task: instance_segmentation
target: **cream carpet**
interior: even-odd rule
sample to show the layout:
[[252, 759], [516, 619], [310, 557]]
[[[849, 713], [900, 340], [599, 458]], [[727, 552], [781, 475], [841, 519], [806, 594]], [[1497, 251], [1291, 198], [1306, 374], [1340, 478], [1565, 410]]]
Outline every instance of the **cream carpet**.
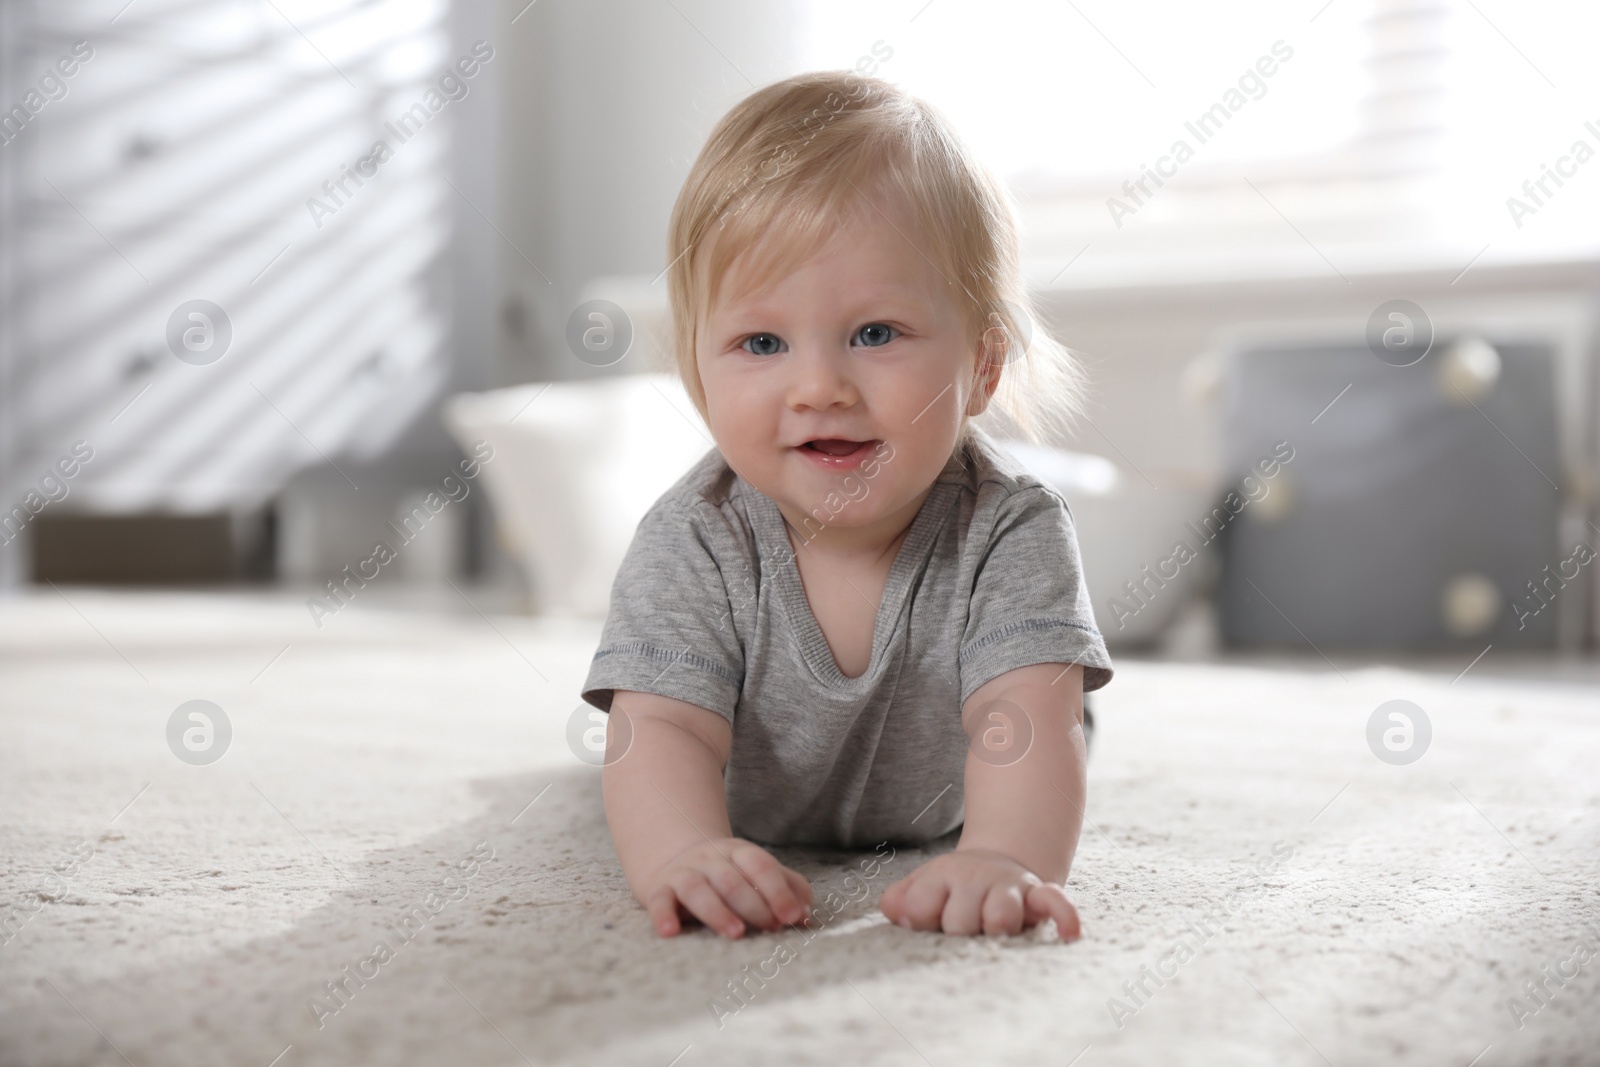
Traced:
[[[281, 594], [132, 594], [68, 588], [0, 600], [0, 1063], [177, 1065], [430, 1064], [1079, 1064], [1600, 1064], [1600, 687], [1593, 663], [1505, 662], [1493, 652], [1454, 682], [1465, 662], [1373, 667], [1353, 657], [1213, 665], [1119, 660], [1119, 676], [1100, 696], [1086, 829], [1070, 887], [1083, 917], [1084, 940], [1061, 945], [1050, 927], [1013, 939], [961, 939], [892, 928], [875, 909], [877, 894], [928, 854], [902, 849], [870, 879], [858, 876], [867, 853], [780, 852], [841, 909], [821, 930], [724, 941], [704, 931], [658, 941], [622, 881], [605, 827], [598, 772], [570, 752], [565, 732], [599, 627], [479, 612], [448, 588], [432, 610], [403, 609], [370, 593], [316, 629], [301, 599]], [[1434, 724], [1430, 751], [1409, 767], [1381, 763], [1366, 746], [1368, 715], [1396, 697], [1422, 705]], [[168, 717], [196, 698], [221, 706], [233, 728], [227, 755], [207, 767], [182, 763], [167, 746]]]

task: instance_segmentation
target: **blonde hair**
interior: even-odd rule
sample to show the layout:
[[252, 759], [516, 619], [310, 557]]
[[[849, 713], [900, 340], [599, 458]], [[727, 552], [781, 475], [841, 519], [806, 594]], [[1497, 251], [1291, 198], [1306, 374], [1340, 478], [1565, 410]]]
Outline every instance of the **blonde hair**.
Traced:
[[[734, 259], [773, 234], [773, 254], [755, 263], [746, 287], [756, 289], [819, 250], [853, 208], [877, 209], [873, 193], [895, 197], [918, 226], [918, 249], [956, 290], [980, 356], [1003, 365], [1000, 383], [979, 424], [998, 422], [997, 432], [1038, 442], [1065, 436], [1082, 405], [1083, 373], [1074, 355], [1042, 329], [1022, 277], [1015, 217], [1009, 193], [960, 141], [944, 115], [889, 82], [844, 71], [803, 73], [757, 90], [735, 105], [717, 124], [692, 167], [673, 207], [668, 232], [669, 286], [673, 320], [672, 354], [685, 389], [703, 417], [709, 417], [696, 362], [696, 333]], [[962, 416], [963, 439], [972, 419]]]

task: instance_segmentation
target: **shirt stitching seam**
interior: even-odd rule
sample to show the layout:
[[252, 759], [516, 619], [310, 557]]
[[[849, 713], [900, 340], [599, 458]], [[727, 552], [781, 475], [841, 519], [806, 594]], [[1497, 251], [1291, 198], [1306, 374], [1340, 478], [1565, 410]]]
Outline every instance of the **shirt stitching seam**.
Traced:
[[653, 660], [669, 660], [690, 666], [722, 679], [737, 687], [740, 683], [739, 677], [728, 669], [706, 658], [684, 651], [673, 651], [641, 642], [611, 646], [597, 650], [593, 658], [596, 662], [608, 656], [621, 655], [630, 655]]
[[983, 637], [975, 640], [960, 650], [958, 654], [958, 664], [964, 662], [980, 650], [1006, 638], [1022, 632], [1067, 628], [1080, 630], [1097, 637], [1103, 636], [1097, 629], [1078, 623], [1065, 620], [1045, 618], [1023, 620], [1011, 623], [987, 634]]

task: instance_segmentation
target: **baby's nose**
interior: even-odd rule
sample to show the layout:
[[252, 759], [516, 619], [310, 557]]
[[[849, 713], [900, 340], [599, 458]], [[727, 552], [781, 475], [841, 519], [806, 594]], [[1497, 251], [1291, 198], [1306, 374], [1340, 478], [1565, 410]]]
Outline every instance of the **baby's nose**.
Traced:
[[789, 386], [790, 404], [795, 407], [825, 408], [840, 404], [848, 406], [858, 402], [861, 396], [850, 371], [848, 355], [832, 353], [825, 350], [813, 349], [799, 353], [799, 358], [790, 360], [792, 375]]

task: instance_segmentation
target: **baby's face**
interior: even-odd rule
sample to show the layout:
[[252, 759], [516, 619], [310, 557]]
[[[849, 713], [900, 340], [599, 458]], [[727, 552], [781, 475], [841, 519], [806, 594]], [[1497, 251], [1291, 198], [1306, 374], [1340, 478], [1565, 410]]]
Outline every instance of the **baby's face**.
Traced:
[[733, 263], [699, 336], [696, 356], [714, 438], [721, 453], [744, 479], [775, 501], [792, 526], [809, 536], [821, 525], [858, 532], [834, 542], [870, 544], [875, 533], [890, 538], [910, 522], [952, 452], [965, 414], [979, 414], [993, 391], [976, 380], [979, 337], [964, 319], [955, 289], [913, 245], [927, 246], [904, 216], [882, 202], [894, 225], [867, 206], [818, 253], [764, 290], [743, 293], [739, 273], [760, 244]]

